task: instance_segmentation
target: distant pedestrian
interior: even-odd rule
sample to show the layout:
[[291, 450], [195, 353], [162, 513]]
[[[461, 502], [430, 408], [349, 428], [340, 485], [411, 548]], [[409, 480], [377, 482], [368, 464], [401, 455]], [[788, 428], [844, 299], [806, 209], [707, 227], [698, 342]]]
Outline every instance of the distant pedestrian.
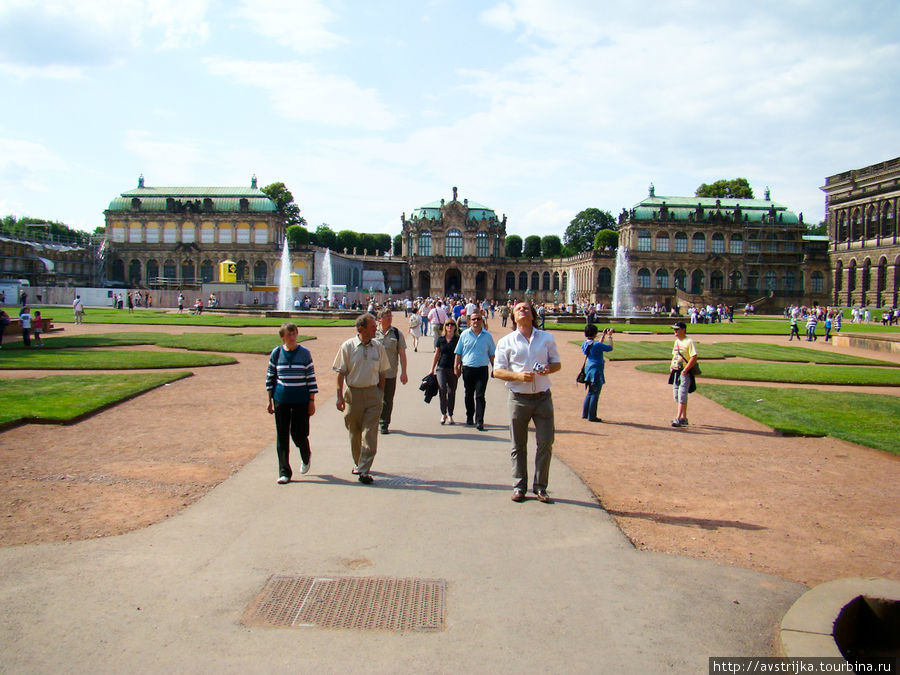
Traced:
[[688, 395], [693, 388], [694, 380], [694, 368], [699, 360], [695, 344], [691, 339], [686, 337], [686, 323], [677, 321], [672, 327], [675, 334], [675, 340], [673, 346], [669, 381], [673, 386], [673, 395], [677, 405], [677, 414], [670, 424], [674, 427], [688, 426], [687, 410]]
[[10, 322], [10, 317], [4, 310], [0, 309], [0, 348], [2, 348], [3, 335], [4, 335], [6, 328]]
[[799, 341], [801, 339], [799, 334], [798, 323], [798, 318], [795, 313], [791, 313], [789, 321], [790, 327], [789, 341], [792, 341], [795, 335]]
[[38, 310], [34, 312], [32, 319], [32, 333], [36, 346], [43, 346], [41, 335], [42, 331], [42, 319], [41, 312]]
[[23, 343], [25, 347], [30, 347], [31, 341], [31, 324], [32, 318], [28, 306], [26, 305], [22, 307], [19, 313], [19, 317], [21, 324], [21, 328]]
[[84, 305], [79, 295], [77, 295], [73, 301], [73, 305], [74, 323], [79, 324], [83, 323], [83, 317], [85, 313]]
[[291, 438], [301, 454], [300, 474], [308, 473], [311, 461], [311, 452], [309, 444], [309, 418], [316, 413], [315, 397], [318, 392], [314, 366], [310, 351], [298, 343], [298, 327], [292, 323], [284, 323], [278, 331], [283, 343], [270, 353], [266, 379], [266, 389], [268, 393], [268, 413], [274, 415], [276, 427], [276, 450], [279, 468], [278, 484], [290, 483], [292, 472], [289, 459]]

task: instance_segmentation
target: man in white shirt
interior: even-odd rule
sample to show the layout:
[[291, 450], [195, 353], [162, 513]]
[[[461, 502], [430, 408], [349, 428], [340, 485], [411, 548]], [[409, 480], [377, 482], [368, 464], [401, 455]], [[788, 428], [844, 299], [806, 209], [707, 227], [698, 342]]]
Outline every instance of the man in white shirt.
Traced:
[[447, 321], [447, 314], [443, 307], [442, 301], [438, 300], [435, 305], [428, 314], [428, 321], [431, 326], [432, 331], [431, 333], [435, 339], [440, 336], [443, 324]]
[[546, 491], [555, 430], [553, 405], [550, 389], [551, 384], [549, 375], [560, 370], [561, 362], [552, 333], [536, 329], [537, 312], [529, 302], [518, 302], [513, 309], [517, 329], [501, 338], [496, 349], [493, 377], [506, 381], [509, 394], [510, 428], [514, 446], [511, 454], [514, 485], [512, 501], [524, 502], [528, 484], [527, 461], [527, 443], [529, 422], [534, 421], [536, 441], [535, 469], [533, 490], [538, 500], [544, 503], [553, 503]]

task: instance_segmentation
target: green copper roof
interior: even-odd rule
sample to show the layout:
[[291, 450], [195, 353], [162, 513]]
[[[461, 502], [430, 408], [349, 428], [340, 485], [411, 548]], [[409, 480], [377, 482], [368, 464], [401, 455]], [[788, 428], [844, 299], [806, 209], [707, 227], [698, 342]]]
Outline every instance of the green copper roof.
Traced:
[[[644, 199], [633, 207], [633, 220], [660, 220], [660, 213], [665, 205], [669, 215], [666, 220], [682, 221], [687, 222], [692, 218], [696, 221], [703, 221], [712, 213], [720, 211], [723, 216], [731, 218], [736, 209], [740, 209], [742, 222], [761, 222], [770, 217], [774, 210], [776, 222], [784, 224], [799, 224], [799, 218], [784, 205], [768, 200], [691, 197], [679, 196], [652, 196]], [[701, 208], [703, 216], [698, 219], [697, 214]]]
[[[205, 209], [205, 200], [209, 199], [214, 212], [241, 212], [241, 201], [246, 200], [247, 212], [262, 213], [277, 212], [277, 206], [267, 195], [257, 188], [249, 187], [211, 187], [191, 186], [161, 187], [141, 187], [123, 192], [121, 196], [110, 201], [108, 211], [169, 211], [169, 199], [183, 204], [200, 202], [201, 209]], [[135, 208], [135, 199], [139, 200], [139, 209]]]
[[[496, 213], [491, 208], [468, 199], [466, 205], [468, 209], [467, 220], [497, 219]], [[442, 205], [441, 199], [424, 205], [416, 209], [411, 212], [411, 218], [424, 218], [436, 220], [440, 218]]]

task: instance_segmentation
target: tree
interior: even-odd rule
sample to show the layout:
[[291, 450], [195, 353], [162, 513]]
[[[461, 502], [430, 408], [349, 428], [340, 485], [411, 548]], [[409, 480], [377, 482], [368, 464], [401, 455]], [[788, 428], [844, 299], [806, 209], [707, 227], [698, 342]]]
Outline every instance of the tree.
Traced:
[[359, 234], [353, 231], [347, 230], [340, 230], [336, 236], [336, 250], [341, 251], [346, 250], [348, 253], [353, 254], [356, 248], [361, 255], [363, 246], [361, 242], [361, 238]]
[[315, 234], [314, 243], [319, 246], [335, 250], [336, 248], [336, 235], [327, 223], [323, 223], [316, 229]]
[[523, 256], [529, 258], [539, 258], [541, 254], [541, 238], [537, 235], [529, 235], [524, 239]]
[[711, 184], [701, 184], [695, 192], [695, 196], [713, 198], [733, 198], [754, 199], [753, 191], [746, 178], [736, 178], [732, 180], [721, 179]]
[[294, 201], [292, 193], [287, 188], [283, 182], [277, 182], [264, 187], [261, 191], [269, 197], [276, 205], [279, 214], [284, 218], [285, 226], [298, 225], [306, 226], [307, 222], [300, 214], [300, 208]]
[[594, 250], [601, 250], [605, 248], [610, 248], [614, 249], [618, 247], [619, 235], [617, 231], [606, 229], [598, 232], [596, 235], [594, 242]]
[[545, 257], [556, 257], [560, 256], [562, 249], [562, 243], [560, 237], [556, 235], [547, 235], [541, 239], [541, 245], [542, 255]]
[[828, 231], [826, 221], [822, 221], [817, 225], [809, 225], [807, 228], [806, 234], [811, 235], [823, 235], [828, 236]]
[[362, 254], [364, 249], [368, 255], [373, 255], [378, 246], [376, 235], [369, 233], [359, 233], [359, 248], [358, 253]]
[[402, 234], [398, 234], [393, 237], [393, 251], [395, 256], [400, 256], [402, 253]]
[[575, 253], [579, 253], [592, 250], [596, 234], [600, 231], [606, 229], [617, 230], [617, 222], [610, 212], [591, 207], [578, 213], [567, 228], [564, 234], [564, 243]]
[[505, 242], [505, 257], [518, 258], [522, 256], [522, 248], [523, 244], [521, 236], [516, 235], [507, 235]]
[[286, 230], [286, 237], [289, 243], [290, 247], [294, 248], [307, 246], [310, 241], [310, 233], [306, 228], [300, 225], [291, 225]]

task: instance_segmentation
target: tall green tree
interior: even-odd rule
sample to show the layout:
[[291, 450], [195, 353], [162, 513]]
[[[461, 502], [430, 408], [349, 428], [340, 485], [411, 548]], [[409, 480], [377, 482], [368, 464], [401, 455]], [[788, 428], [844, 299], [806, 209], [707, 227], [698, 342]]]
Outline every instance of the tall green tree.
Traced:
[[562, 251], [562, 243], [560, 237], [557, 235], [546, 235], [541, 240], [541, 245], [542, 255], [545, 257], [559, 257]]
[[606, 229], [617, 230], [617, 221], [610, 212], [591, 207], [577, 214], [565, 231], [563, 240], [567, 247], [575, 253], [579, 253], [592, 250], [596, 234], [600, 231]]
[[392, 241], [390, 235], [383, 233], [377, 233], [374, 235], [375, 239], [375, 249], [382, 253], [386, 253], [390, 250]]
[[307, 246], [310, 242], [310, 233], [306, 228], [300, 225], [291, 225], [286, 230], [286, 236], [290, 246], [293, 247], [300, 247]]
[[513, 235], [506, 236], [505, 245], [505, 253], [506, 257], [514, 258], [518, 258], [522, 256], [522, 248], [523, 244], [522, 239], [519, 235]]
[[284, 219], [286, 226], [297, 225], [306, 226], [306, 219], [301, 216], [299, 206], [295, 203], [293, 195], [283, 182], [275, 182], [261, 189], [262, 192], [275, 202], [278, 212]]
[[313, 243], [319, 246], [331, 249], [336, 251], [336, 234], [327, 223], [323, 223], [318, 226], [315, 232]]
[[606, 229], [598, 232], [594, 241], [594, 250], [602, 250], [605, 248], [610, 248], [614, 249], [618, 247], [619, 233], [613, 230]]
[[529, 258], [539, 258], [541, 254], [541, 238], [537, 235], [529, 235], [524, 239], [523, 256]]
[[710, 184], [705, 183], [700, 185], [695, 192], [695, 196], [713, 198], [733, 198], [754, 199], [753, 191], [746, 178], [736, 178], [731, 180], [722, 179]]
[[358, 249], [358, 253], [362, 253], [361, 235], [355, 231], [345, 230], [340, 230], [336, 236], [336, 251], [344, 251], [345, 248], [347, 253], [354, 254], [354, 248]]
[[393, 237], [393, 251], [395, 256], [400, 256], [402, 253], [402, 234], [398, 234]]

